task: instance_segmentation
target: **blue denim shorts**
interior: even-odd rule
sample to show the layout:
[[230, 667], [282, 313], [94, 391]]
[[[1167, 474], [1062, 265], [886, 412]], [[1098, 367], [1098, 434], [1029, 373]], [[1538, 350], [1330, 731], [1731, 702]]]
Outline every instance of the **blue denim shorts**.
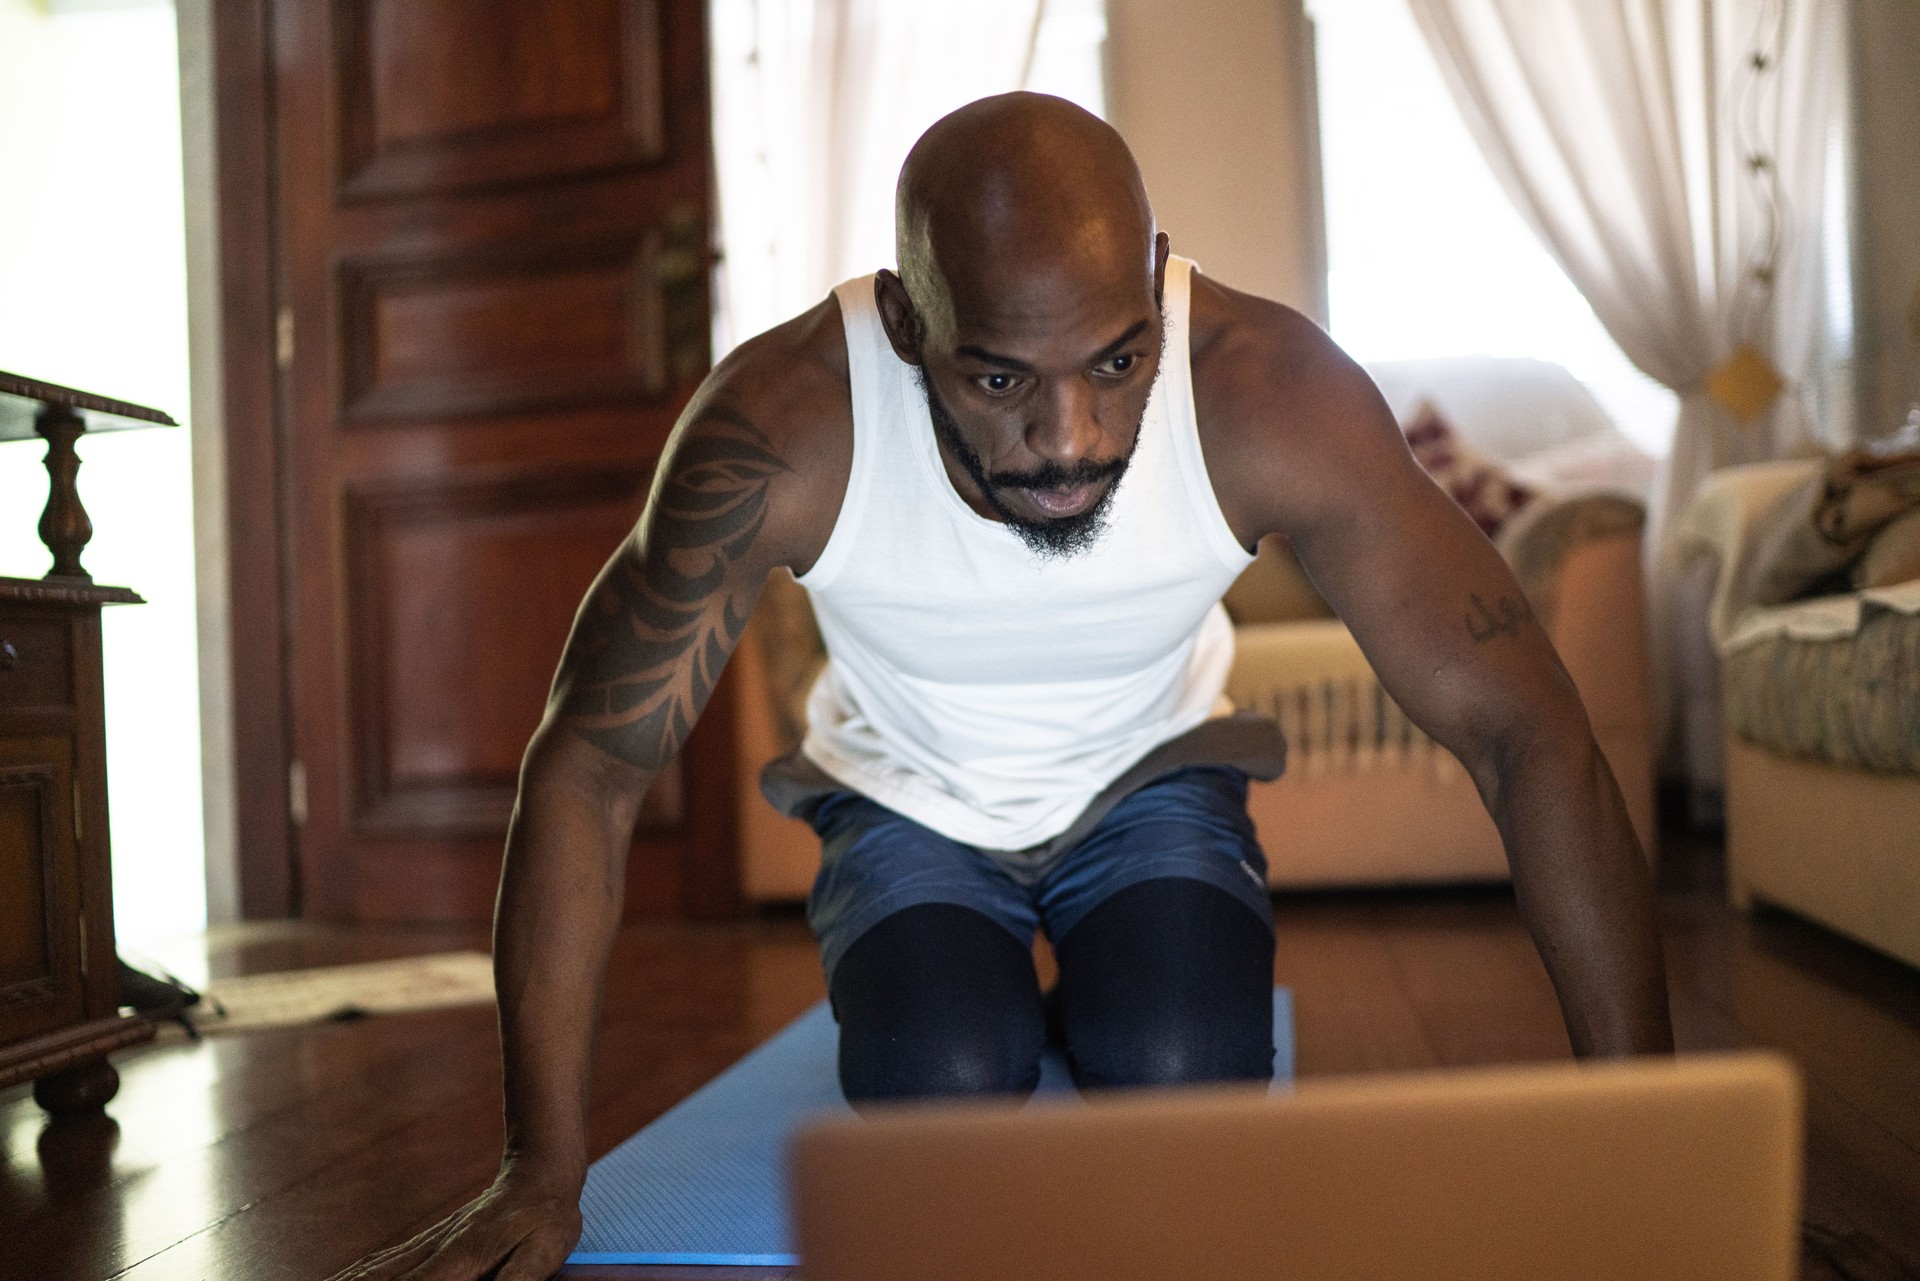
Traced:
[[1099, 903], [1128, 886], [1152, 879], [1187, 878], [1215, 885], [1243, 902], [1271, 930], [1272, 910], [1266, 883], [1267, 864], [1246, 809], [1247, 775], [1231, 766], [1184, 767], [1145, 784], [1118, 803], [1094, 829], [1033, 885], [1022, 885], [978, 848], [951, 840], [852, 791], [836, 792], [821, 801], [810, 818], [822, 842], [822, 863], [808, 903], [808, 918], [818, 941], [828, 978], [854, 941], [888, 915], [926, 902], [952, 904], [983, 912], [1028, 946], [1039, 930], [1057, 941]]

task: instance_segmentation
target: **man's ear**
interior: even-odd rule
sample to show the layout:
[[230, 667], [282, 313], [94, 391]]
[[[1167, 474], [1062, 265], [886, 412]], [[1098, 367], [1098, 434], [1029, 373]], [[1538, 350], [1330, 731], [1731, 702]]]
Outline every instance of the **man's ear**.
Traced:
[[903, 282], [893, 271], [882, 269], [876, 273], [874, 287], [876, 304], [891, 346], [902, 361], [914, 365], [921, 364], [920, 349], [923, 335], [919, 332], [921, 323]]
[[1170, 253], [1170, 239], [1165, 231], [1156, 232], [1155, 241], [1154, 296], [1157, 304], [1163, 301], [1165, 272]]

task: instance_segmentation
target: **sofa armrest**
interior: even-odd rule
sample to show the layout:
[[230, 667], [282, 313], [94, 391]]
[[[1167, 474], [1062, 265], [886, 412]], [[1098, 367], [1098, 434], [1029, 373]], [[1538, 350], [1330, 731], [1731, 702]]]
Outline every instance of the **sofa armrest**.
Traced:
[[1754, 602], [1756, 583], [1755, 549], [1766, 526], [1763, 519], [1780, 502], [1822, 470], [1820, 459], [1794, 459], [1723, 468], [1707, 476], [1674, 529], [1675, 544], [1682, 556], [1708, 557], [1717, 563], [1708, 622], [1715, 646], [1722, 646], [1731, 635], [1738, 617]]

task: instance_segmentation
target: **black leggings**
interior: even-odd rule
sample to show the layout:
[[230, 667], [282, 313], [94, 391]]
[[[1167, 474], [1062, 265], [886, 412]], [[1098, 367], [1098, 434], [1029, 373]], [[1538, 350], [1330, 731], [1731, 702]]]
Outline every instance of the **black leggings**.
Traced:
[[1075, 1083], [1083, 1089], [1271, 1079], [1274, 935], [1240, 902], [1217, 886], [1172, 877], [1138, 883], [1101, 902], [1054, 945], [1061, 976], [1057, 988], [1043, 997], [1030, 951], [987, 915], [955, 904], [921, 904], [890, 915], [856, 939], [836, 968], [830, 992], [840, 1027], [839, 1071], [849, 1101], [1029, 1093], [1038, 1081], [1040, 1054], [1050, 1036], [1064, 1046]]

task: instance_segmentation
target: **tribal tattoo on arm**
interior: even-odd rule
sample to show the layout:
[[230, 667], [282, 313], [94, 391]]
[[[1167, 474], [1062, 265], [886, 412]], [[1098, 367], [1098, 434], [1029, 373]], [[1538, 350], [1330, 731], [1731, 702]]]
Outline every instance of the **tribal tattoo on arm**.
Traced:
[[769, 483], [791, 469], [746, 414], [725, 405], [707, 405], [670, 450], [667, 478], [655, 489], [638, 530], [608, 564], [579, 613], [555, 689], [560, 719], [588, 741], [622, 761], [650, 772], [662, 768], [689, 735], [747, 621], [757, 591], [737, 573], [765, 524]]

